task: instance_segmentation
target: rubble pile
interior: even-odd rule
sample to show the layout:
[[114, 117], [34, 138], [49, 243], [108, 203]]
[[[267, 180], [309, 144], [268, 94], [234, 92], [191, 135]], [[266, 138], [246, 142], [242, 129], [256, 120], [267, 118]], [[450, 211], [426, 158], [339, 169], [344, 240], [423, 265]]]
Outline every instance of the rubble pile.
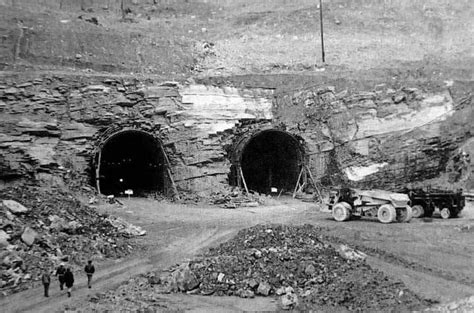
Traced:
[[301, 310], [320, 309], [326, 311], [340, 310], [357, 311], [407, 311], [427, 307], [430, 303], [419, 298], [402, 283], [390, 279], [381, 272], [373, 269], [364, 262], [365, 255], [346, 246], [340, 246], [336, 249], [324, 240], [318, 228], [311, 226], [258, 225], [241, 231], [233, 239], [214, 248], [195, 260], [174, 267], [164, 274], [160, 272], [153, 272], [133, 278], [126, 284], [113, 291], [99, 294], [90, 299], [95, 309], [118, 307], [134, 310], [139, 309], [152, 309], [159, 305], [159, 293], [184, 292], [191, 294], [227, 296], [238, 296], [244, 298], [252, 298], [256, 296], [268, 296], [278, 298], [279, 307], [283, 309], [296, 309]]
[[[337, 250], [323, 240], [317, 228], [310, 225], [299, 227], [276, 225], [260, 225], [242, 231], [233, 239], [209, 251], [202, 259], [189, 263], [189, 273], [181, 275], [186, 279], [173, 279], [177, 271], [172, 272], [171, 286], [177, 291], [189, 291], [196, 287], [198, 294], [233, 295], [243, 297], [266, 296], [275, 295], [280, 296], [282, 308], [291, 308], [299, 304], [300, 308], [316, 306], [344, 307], [350, 310], [380, 310], [393, 307], [410, 308], [423, 305], [421, 300], [400, 282], [392, 281], [382, 273], [372, 269], [360, 259]], [[187, 273], [186, 268], [176, 270], [182, 273]], [[193, 282], [194, 275], [198, 283]], [[173, 284], [177, 281], [177, 290]]]
[[246, 193], [236, 187], [231, 190], [227, 190], [216, 192], [211, 193], [210, 198], [210, 203], [216, 205], [226, 208], [234, 209], [240, 207], [255, 207], [261, 205], [265, 203], [265, 196], [254, 192]]
[[113, 217], [101, 214], [82, 204], [70, 194], [59, 189], [43, 189], [27, 186], [0, 189], [0, 291], [5, 295], [31, 287], [39, 278], [42, 268], [54, 269], [61, 262], [67, 262], [73, 266], [81, 266], [90, 258], [98, 259], [103, 258], [117, 258], [130, 253], [133, 247], [125, 238], [144, 234], [142, 230]]

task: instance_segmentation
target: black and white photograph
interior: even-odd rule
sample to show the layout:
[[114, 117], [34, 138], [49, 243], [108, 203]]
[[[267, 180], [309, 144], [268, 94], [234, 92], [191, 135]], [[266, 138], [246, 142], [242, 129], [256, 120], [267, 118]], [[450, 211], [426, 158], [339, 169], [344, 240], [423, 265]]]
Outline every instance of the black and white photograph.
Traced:
[[467, 0], [0, 0], [0, 311], [5, 313], [186, 312], [474, 312], [474, 1]]

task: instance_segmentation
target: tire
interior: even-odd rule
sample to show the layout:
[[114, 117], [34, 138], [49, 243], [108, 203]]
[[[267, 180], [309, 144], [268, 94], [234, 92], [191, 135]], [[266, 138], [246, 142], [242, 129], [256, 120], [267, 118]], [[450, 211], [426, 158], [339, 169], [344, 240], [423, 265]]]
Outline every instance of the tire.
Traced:
[[393, 205], [389, 204], [385, 204], [383, 205], [382, 205], [378, 208], [377, 217], [379, 221], [385, 224], [393, 222], [396, 220], [396, 211]]
[[449, 208], [444, 208], [440, 210], [440, 214], [443, 219], [448, 219], [452, 216], [451, 211]]
[[339, 222], [341, 222], [346, 221], [350, 219], [351, 215], [350, 209], [351, 207], [348, 203], [344, 202], [340, 202], [340, 203], [335, 204], [332, 209], [332, 215], [335, 220]]
[[414, 205], [412, 208], [412, 217], [415, 218], [420, 218], [424, 216], [425, 215], [425, 211], [422, 205]]
[[412, 216], [412, 209], [410, 206], [406, 206], [406, 208], [404, 209], [398, 209], [397, 212], [397, 216], [396, 218], [397, 222], [401, 223], [408, 222], [411, 220]]

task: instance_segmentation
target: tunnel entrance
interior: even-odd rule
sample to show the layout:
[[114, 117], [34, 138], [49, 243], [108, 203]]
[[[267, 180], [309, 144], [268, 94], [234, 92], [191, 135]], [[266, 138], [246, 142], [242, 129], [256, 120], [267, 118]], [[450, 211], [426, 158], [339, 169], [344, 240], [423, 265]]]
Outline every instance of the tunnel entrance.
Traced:
[[151, 192], [164, 192], [165, 189], [167, 164], [163, 149], [160, 141], [150, 134], [146, 132], [137, 130], [125, 130], [114, 134], [105, 141], [98, 152], [96, 163], [96, 179], [98, 191], [103, 194], [110, 195], [123, 195], [126, 190], [132, 190], [134, 196], [142, 196]]
[[236, 159], [237, 183], [239, 186], [245, 184], [249, 191], [254, 191], [267, 194], [271, 192], [272, 188], [276, 188], [280, 192], [292, 191], [295, 187], [304, 161], [304, 151], [300, 143], [293, 135], [281, 130], [272, 129], [260, 131], [249, 137], [243, 139], [238, 143], [235, 151], [236, 155]]

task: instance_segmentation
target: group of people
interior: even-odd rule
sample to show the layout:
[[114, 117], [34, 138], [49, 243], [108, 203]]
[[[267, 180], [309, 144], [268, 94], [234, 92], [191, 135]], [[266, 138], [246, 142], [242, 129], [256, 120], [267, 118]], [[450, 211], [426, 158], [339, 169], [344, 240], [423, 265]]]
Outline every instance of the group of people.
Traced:
[[[56, 270], [55, 274], [58, 278], [60, 290], [64, 290], [64, 286], [66, 286], [67, 290], [68, 297], [71, 297], [71, 294], [74, 283], [74, 277], [73, 273], [69, 267], [66, 268], [64, 263], [61, 263]], [[44, 269], [42, 276], [42, 281], [44, 288], [44, 296], [49, 298], [49, 288], [51, 281], [51, 274], [52, 274], [50, 270]], [[93, 275], [95, 271], [95, 268], [90, 259], [87, 264], [84, 268], [84, 272], [85, 272], [87, 276], [87, 280], [88, 288], [91, 288], [92, 280]]]

